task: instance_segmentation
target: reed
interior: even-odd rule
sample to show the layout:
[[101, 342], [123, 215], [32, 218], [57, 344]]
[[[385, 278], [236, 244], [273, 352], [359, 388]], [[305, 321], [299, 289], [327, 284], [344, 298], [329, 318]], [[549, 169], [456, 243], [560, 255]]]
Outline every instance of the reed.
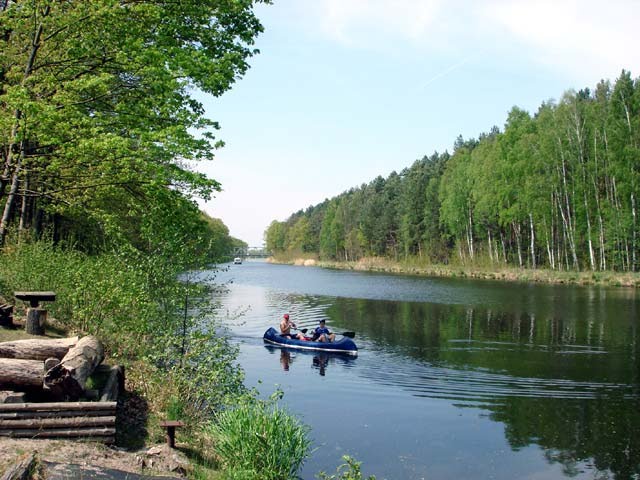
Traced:
[[208, 430], [215, 442], [215, 449], [228, 479], [249, 479], [274, 480], [296, 479], [298, 470], [310, 453], [311, 442], [308, 436], [309, 428], [281, 407], [269, 402], [256, 401], [243, 404], [235, 408], [218, 413], [214, 422], [210, 424]]

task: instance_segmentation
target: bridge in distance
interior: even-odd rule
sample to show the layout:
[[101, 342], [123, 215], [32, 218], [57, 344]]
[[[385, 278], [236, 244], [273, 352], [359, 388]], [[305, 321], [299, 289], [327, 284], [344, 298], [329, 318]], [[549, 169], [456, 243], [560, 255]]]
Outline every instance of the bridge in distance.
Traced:
[[236, 247], [230, 255], [232, 258], [239, 257], [243, 259], [252, 258], [267, 258], [273, 254], [264, 247], [248, 247], [244, 248], [240, 247]]

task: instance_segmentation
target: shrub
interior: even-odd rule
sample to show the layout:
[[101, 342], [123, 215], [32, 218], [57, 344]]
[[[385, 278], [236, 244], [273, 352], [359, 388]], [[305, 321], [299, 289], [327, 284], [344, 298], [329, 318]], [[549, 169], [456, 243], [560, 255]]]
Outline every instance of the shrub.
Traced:
[[281, 480], [297, 478], [296, 474], [309, 454], [311, 442], [308, 437], [309, 428], [285, 410], [273, 402], [254, 401], [245, 403], [235, 408], [219, 412], [208, 430], [215, 445], [216, 452], [225, 471], [226, 478], [231, 479]]
[[[361, 466], [361, 462], [359, 462], [347, 455], [343, 455], [343, 459], [345, 463], [339, 466], [335, 475], [328, 475], [324, 472], [320, 472], [317, 477], [321, 480], [362, 480]], [[370, 475], [366, 480], [375, 480], [376, 476]]]

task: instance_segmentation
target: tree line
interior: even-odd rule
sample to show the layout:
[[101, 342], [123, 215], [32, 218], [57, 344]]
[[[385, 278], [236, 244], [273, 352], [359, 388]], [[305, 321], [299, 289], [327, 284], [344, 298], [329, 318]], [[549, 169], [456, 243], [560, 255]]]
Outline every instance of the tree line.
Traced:
[[11, 237], [47, 237], [92, 253], [127, 246], [143, 252], [164, 252], [167, 245], [192, 247], [212, 258], [238, 244], [220, 220], [209, 218], [198, 210], [195, 197], [208, 199], [221, 185], [192, 169], [195, 162], [211, 159], [220, 142], [211, 134], [219, 125], [205, 117], [203, 106], [193, 98], [194, 88], [218, 97], [248, 70], [248, 60], [258, 51], [252, 46], [262, 27], [252, 9], [257, 1], [218, 0], [167, 2], [148, 0], [63, 0], [0, 0], [0, 247]]
[[602, 79], [593, 90], [567, 91], [560, 100], [543, 102], [534, 116], [518, 107], [511, 108], [502, 132], [497, 126], [473, 139], [457, 138], [451, 155], [447, 152], [425, 156], [400, 172], [393, 172], [386, 178], [381, 177], [292, 215], [285, 222], [273, 221], [264, 233], [267, 247], [277, 254], [306, 254], [329, 260], [351, 261], [372, 255], [397, 259], [418, 258], [437, 263], [486, 264], [562, 270], [594, 270], [637, 271], [640, 263], [640, 240], [638, 232], [638, 188], [640, 180], [640, 81], [624, 69], [614, 83]]

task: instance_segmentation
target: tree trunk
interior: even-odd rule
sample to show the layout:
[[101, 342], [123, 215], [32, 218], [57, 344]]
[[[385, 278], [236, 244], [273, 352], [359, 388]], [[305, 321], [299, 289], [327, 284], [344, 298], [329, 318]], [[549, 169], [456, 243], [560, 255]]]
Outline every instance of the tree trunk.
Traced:
[[523, 262], [521, 244], [521, 239], [520, 224], [516, 222], [512, 222], [512, 226], [516, 240], [517, 251], [519, 263], [519, 267], [522, 268], [523, 266]]
[[532, 213], [529, 213], [530, 225], [530, 242], [531, 260], [531, 264], [533, 269], [536, 269], [535, 246], [535, 236], [533, 218]]
[[631, 271], [636, 271], [636, 242], [637, 238], [636, 227], [636, 222], [637, 218], [636, 211], [636, 206], [634, 193], [631, 193], [630, 197], [632, 210], [632, 252], [631, 267]]
[[49, 358], [56, 358], [60, 360], [67, 354], [70, 349], [78, 343], [79, 337], [74, 337], [59, 339], [26, 339], [0, 343], [0, 357], [5, 358], [41, 360], [43, 361]]
[[44, 373], [44, 362], [36, 360], [12, 359], [0, 358], [0, 388], [4, 389], [8, 387], [20, 389], [27, 388], [42, 388]]
[[[16, 193], [22, 162], [24, 158], [25, 140], [23, 139], [20, 143], [19, 155], [12, 175], [12, 185], [8, 196], [5, 203], [4, 210], [0, 224], [0, 247], [4, 244], [7, 232], [10, 216]], [[31, 50], [23, 74], [21, 85], [25, 86], [33, 70], [36, 58], [40, 48], [43, 31], [43, 24], [41, 19], [35, 31], [31, 44]], [[16, 109], [14, 115], [14, 123], [8, 143], [7, 155], [5, 170], [5, 177], [7, 177], [13, 166], [13, 150], [16, 144], [19, 133], [19, 128], [22, 115], [22, 110]], [[50, 12], [50, 6], [46, 5], [42, 13], [42, 18], [46, 18]], [[1, 185], [0, 200], [4, 194], [4, 185]]]
[[104, 358], [104, 350], [100, 341], [96, 337], [90, 336], [82, 338], [67, 354], [58, 365], [47, 372], [44, 381], [44, 388], [49, 390], [56, 395], [69, 399], [74, 400], [78, 398], [83, 394], [85, 385], [87, 379]]

